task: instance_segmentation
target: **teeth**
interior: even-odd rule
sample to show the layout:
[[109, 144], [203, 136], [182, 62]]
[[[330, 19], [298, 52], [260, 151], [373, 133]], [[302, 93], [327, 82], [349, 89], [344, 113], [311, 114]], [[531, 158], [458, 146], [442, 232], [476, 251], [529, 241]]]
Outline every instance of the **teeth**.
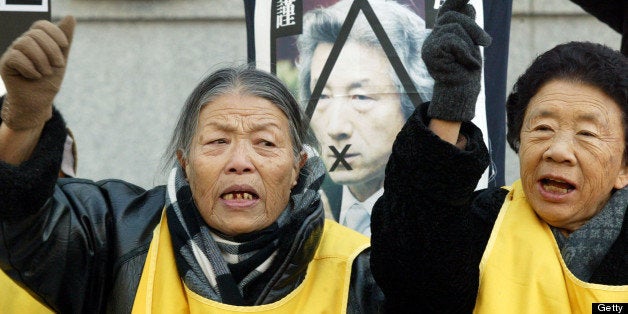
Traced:
[[231, 193], [225, 194], [223, 195], [223, 199], [228, 200], [234, 200], [232, 199], [241, 200], [243, 199], [248, 200], [253, 200], [254, 198], [252, 194], [247, 192], [233, 192], [235, 193]]
[[560, 194], [566, 194], [571, 191], [574, 187], [570, 184], [564, 181], [558, 180], [552, 180], [546, 179], [548, 180], [543, 180], [543, 188], [548, 191], [553, 193]]
[[568, 190], [570, 189], [560, 188], [555, 186], [549, 185], [545, 185], [545, 189], [548, 191], [556, 193], [565, 194], [570, 191]]

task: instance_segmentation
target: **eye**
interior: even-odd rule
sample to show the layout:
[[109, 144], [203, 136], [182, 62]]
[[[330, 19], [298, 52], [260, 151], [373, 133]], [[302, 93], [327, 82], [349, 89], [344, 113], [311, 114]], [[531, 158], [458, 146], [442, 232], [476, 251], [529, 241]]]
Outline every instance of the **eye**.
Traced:
[[548, 125], [538, 125], [533, 128], [533, 131], [552, 131], [552, 128]]
[[224, 138], [222, 138], [218, 139], [212, 140], [207, 143], [208, 145], [212, 145], [227, 144], [228, 142], [228, 140]]
[[369, 95], [371, 94], [366, 94], [362, 93], [364, 94], [353, 94], [349, 97], [351, 97], [351, 103], [353, 108], [358, 112], [363, 113], [367, 112], [372, 109], [378, 104], [378, 101], [374, 98]]
[[357, 95], [352, 95], [351, 98], [353, 100], [372, 100], [374, 99], [366, 95], [360, 94], [355, 94]]
[[261, 140], [260, 143], [262, 146], [269, 147], [274, 147], [276, 146], [275, 143], [272, 142], [267, 140]]
[[582, 130], [577, 133], [579, 135], [581, 135], [587, 137], [595, 137], [598, 135], [593, 132], [586, 130]]
[[322, 93], [319, 97], [317, 103], [317, 105], [315, 109], [317, 111], [325, 111], [328, 106], [332, 103], [331, 99], [332, 99], [330, 94], [328, 94]]

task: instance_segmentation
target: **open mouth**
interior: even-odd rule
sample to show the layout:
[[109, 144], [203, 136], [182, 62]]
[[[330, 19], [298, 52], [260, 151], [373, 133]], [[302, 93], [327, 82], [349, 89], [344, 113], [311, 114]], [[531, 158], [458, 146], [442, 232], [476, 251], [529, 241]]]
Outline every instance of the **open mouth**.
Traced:
[[223, 193], [220, 197], [221, 199], [228, 200], [252, 200], [259, 199], [258, 195], [252, 192], [242, 191], [232, 191], [227, 193]]
[[540, 180], [541, 186], [542, 184], [543, 189], [549, 192], [559, 194], [566, 194], [574, 190], [575, 186], [565, 181], [553, 179], [545, 178]]

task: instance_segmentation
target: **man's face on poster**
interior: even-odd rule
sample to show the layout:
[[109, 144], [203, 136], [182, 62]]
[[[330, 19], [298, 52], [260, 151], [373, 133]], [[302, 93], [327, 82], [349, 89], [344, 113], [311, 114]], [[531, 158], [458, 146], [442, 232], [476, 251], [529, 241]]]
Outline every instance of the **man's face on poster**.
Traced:
[[[391, 66], [381, 47], [371, 47], [347, 41], [342, 50], [324, 87], [311, 120], [311, 125], [321, 146], [321, 155], [332, 180], [339, 184], [350, 185], [374, 183], [383, 181], [385, 166], [390, 155], [393, 142], [405, 121], [401, 108], [400, 96], [391, 77]], [[312, 56], [310, 89], [313, 91], [333, 44], [322, 43], [317, 46]], [[343, 163], [338, 163], [332, 172], [332, 166], [342, 157], [350, 166], [351, 170], [347, 169]], [[351, 146], [341, 155], [347, 145]], [[336, 153], [329, 147], [334, 146]]]

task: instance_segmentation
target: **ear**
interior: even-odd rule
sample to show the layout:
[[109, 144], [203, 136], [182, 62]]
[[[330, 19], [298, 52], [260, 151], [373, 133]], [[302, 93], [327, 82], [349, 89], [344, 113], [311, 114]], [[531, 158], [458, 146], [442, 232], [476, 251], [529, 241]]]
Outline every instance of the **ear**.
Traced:
[[187, 162], [182, 151], [181, 150], [177, 150], [177, 153], [176, 153], [179, 164], [185, 172], [187, 164]]
[[628, 165], [624, 165], [620, 170], [615, 182], [614, 187], [616, 189], [621, 189], [628, 185]]
[[307, 160], [308, 156], [306, 152], [301, 150], [298, 163], [297, 162], [295, 170], [293, 174], [292, 187], [293, 187], [297, 184], [297, 180], [299, 176], [300, 171], [305, 164]]
[[308, 155], [305, 151], [301, 151], [300, 156], [299, 165], [298, 167], [300, 172], [301, 169], [305, 164], [307, 160], [308, 156]]

